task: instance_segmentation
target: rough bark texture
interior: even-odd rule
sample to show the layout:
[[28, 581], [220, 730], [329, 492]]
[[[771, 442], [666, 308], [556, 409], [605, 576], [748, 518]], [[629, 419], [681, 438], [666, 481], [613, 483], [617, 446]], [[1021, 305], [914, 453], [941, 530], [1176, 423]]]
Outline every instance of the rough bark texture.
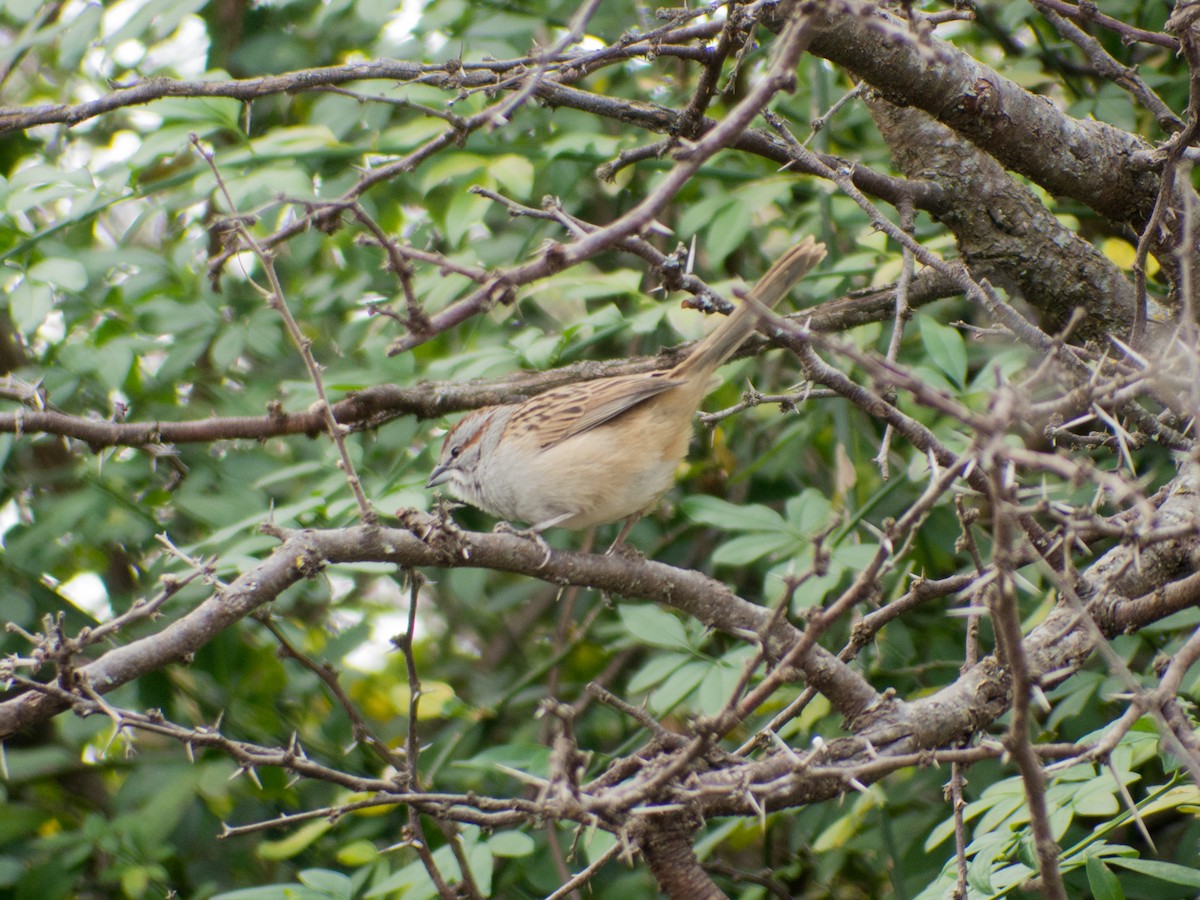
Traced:
[[657, 816], [643, 828], [639, 845], [647, 864], [658, 883], [660, 890], [672, 900], [727, 900], [727, 895], [718, 888], [699, 863], [691, 844], [692, 831], [670, 815]]
[[1159, 188], [1158, 174], [1129, 165], [1131, 155], [1152, 149], [1142, 138], [1101, 122], [1069, 118], [1047, 100], [1032, 93], [948, 43], [928, 35], [918, 35], [873, 5], [852, 0], [800, 3], [798, 11], [813, 17], [814, 35], [810, 51], [856, 73], [894, 105], [918, 107], [998, 160], [1004, 167], [1027, 176], [1054, 195], [1078, 200], [1113, 220], [1141, 225], [1149, 219]]
[[1127, 334], [1133, 319], [1135, 289], [1123, 273], [1087, 241], [1063, 226], [1031, 191], [1016, 181], [991, 157], [918, 109], [899, 107], [878, 98], [868, 105], [899, 166], [909, 177], [937, 181], [944, 189], [945, 204], [937, 217], [955, 233], [962, 256], [976, 276], [986, 278], [1023, 297], [1038, 313], [1044, 330], [1058, 332], [1078, 308], [1084, 315], [1072, 338], [1103, 341], [1108, 333]]

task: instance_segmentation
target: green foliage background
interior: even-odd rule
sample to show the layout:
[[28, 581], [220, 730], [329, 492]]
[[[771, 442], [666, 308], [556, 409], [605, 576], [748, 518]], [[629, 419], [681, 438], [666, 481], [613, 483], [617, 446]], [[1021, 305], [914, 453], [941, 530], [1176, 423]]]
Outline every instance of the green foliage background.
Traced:
[[[67, 129], [51, 125], [0, 138], [0, 285], [25, 358], [14, 374], [40, 383], [56, 410], [149, 422], [261, 415], [274, 404], [301, 411], [317, 396], [280, 320], [249, 282], [264, 273], [245, 253], [210, 278], [214, 218], [228, 213], [190, 136], [209, 147], [237, 206], [260, 235], [275, 231], [307, 203], [342, 196], [366, 168], [411, 151], [447, 125], [420, 107], [466, 116], [489, 103], [488, 95], [382, 82], [353, 84], [357, 97], [330, 91], [273, 95], [252, 103], [183, 97], [120, 110]], [[145, 735], [115, 734], [108, 719], [63, 717], [6, 743], [0, 826], [0, 897], [190, 897], [433, 897], [432, 886], [405, 839], [406, 812], [387, 808], [217, 841], [224, 827], [346, 802], [346, 791], [270, 769], [241, 772], [225, 756]], [[2, 436], [0, 599], [4, 618], [33, 633], [55, 614], [69, 633], [125, 609], [186, 567], [155, 540], [161, 534], [226, 580], [276, 545], [256, 527], [269, 518], [287, 527], [332, 528], [356, 522], [357, 510], [328, 440], [296, 437], [176, 445], [174, 458], [121, 448], [93, 452], [50, 435]], [[509, 796], [528, 793], [519, 776], [546, 771], [548, 724], [535, 714], [550, 685], [569, 704], [595, 679], [669, 724], [719, 710], [751, 650], [666, 610], [490, 571], [440, 570], [422, 596], [416, 659], [427, 693], [420, 706], [422, 778], [439, 790]], [[287, 0], [248, 7], [168, 0], [68, 4], [51, 19], [37, 1], [0, 2], [6, 105], [78, 102], [156, 75], [223, 80], [382, 57], [426, 61], [513, 59], [554, 40], [576, 3], [413, 3]], [[788, 414], [764, 404], [704, 430], [675, 492], [629, 538], [650, 559], [706, 570], [764, 604], [783, 596], [784, 577], [813, 565], [813, 536], [825, 532], [830, 565], [791, 598], [796, 616], [848, 582], [877, 544], [875, 525], [908, 509], [926, 485], [925, 456], [895, 441], [888, 481], [873, 462], [883, 427], [840, 400], [814, 399]], [[275, 261], [287, 297], [335, 396], [384, 383], [470, 379], [655, 351], [701, 333], [703, 318], [662, 294], [643, 260], [612, 252], [520, 292], [517, 301], [392, 359], [384, 353], [401, 328], [368, 305], [404, 306], [384, 253], [349, 221], [289, 239]], [[642, 131], [581, 112], [528, 104], [509, 127], [482, 130], [360, 199], [383, 230], [469, 266], [508, 267], [564, 234], [558, 224], [512, 216], [471, 188], [485, 187], [532, 207], [553, 196], [573, 215], [603, 224], [650, 192], [670, 162], [641, 162], [603, 183], [594, 169], [648, 140]], [[746, 871], [767, 870], [796, 897], [945, 896], [954, 854], [942, 768], [905, 770], [840, 802], [708, 825], [699, 854]], [[696, 240], [698, 272], [728, 294], [804, 233], [827, 242], [832, 256], [797, 294], [808, 305], [897, 278], [901, 255], [846, 196], [749, 155], [727, 152], [702, 169], [662, 219], [661, 249]], [[277, 654], [278, 640], [254, 619], [218, 635], [188, 666], [173, 666], [114, 692], [110, 702], [271, 746], [299, 734], [309, 755], [349, 771], [377, 771], [378, 761], [354, 741], [349, 720], [312, 673]], [[1055, 778], [1055, 822], [1071, 889], [1100, 896], [1194, 896], [1200, 881], [1183, 871], [1197, 859], [1196, 788], [1178, 780], [1151, 727], [1137, 728], [1113, 768], [1145, 810], [1158, 852], [1150, 853], [1119, 799], [1112, 773], [1079, 766]], [[408, 587], [386, 566], [340, 567], [290, 590], [270, 608], [274, 625], [302, 652], [336, 667], [350, 696], [389, 743], [403, 744], [409, 694], [403, 660], [386, 639], [403, 630]], [[954, 33], [963, 48], [1081, 115], [1160, 138], [1156, 125], [1122, 93], [1059, 65], [1070, 52], [1025, 3], [980, 4], [979, 21]], [[953, 323], [977, 318], [962, 300], [922, 307], [905, 336], [900, 358], [930, 383], [981, 409], [996, 381], [1029, 365], [1028, 353], [999, 341], [968, 341]], [[610, 847], [609, 835], [552, 826], [488, 834], [467, 826], [463, 837], [477, 882], [495, 897], [546, 896], [564, 881], [549, 850], [549, 829], [576, 871]], [[965, 621], [938, 602], [896, 619], [857, 659], [875, 686], [913, 697], [953, 680], [962, 662]], [[1002, 894], [1031, 863], [1024, 797], [1010, 765], [989, 761], [969, 770], [972, 886], [980, 897]], [[437, 451], [436, 423], [401, 417], [349, 439], [368, 496], [382, 513], [432, 504], [423, 486]], [[1122, 685], [1099, 662], [1052, 692], [1045, 738], [1082, 740], [1120, 714]], [[882, 589], [881, 603], [901, 594], [914, 576], [971, 570], [952, 504], [936, 509]], [[694, 88], [680, 62], [605, 66], [588, 80], [589, 90], [680, 107]], [[861, 104], [849, 103], [814, 140], [820, 148], [889, 172], [890, 157]], [[843, 72], [805, 57], [796, 91], [773, 106], [798, 132], [850, 87]], [[593, 702], [574, 723], [593, 772], [645, 738], [634, 722]], [[799, 376], [779, 353], [729, 366], [707, 409], [735, 405], [748, 381], [762, 391], [786, 390]], [[1134, 672], [1146, 672], [1200, 620], [1194, 609], [1113, 645]], [[1136, 60], [1173, 109], [1186, 108], [1187, 74], [1167, 51]], [[654, 882], [643, 868], [610, 864], [590, 885], [594, 897], [650, 896]], [[430, 312], [463, 295], [468, 279], [418, 265], [412, 287]], [[838, 718], [820, 698], [779, 732], [795, 745], [841, 733]], [[601, 3], [588, 31], [610, 42], [653, 12], [634, 3]], [[1167, 5], [1109, 0], [1105, 13], [1159, 30]], [[898, 402], [955, 450], [970, 440], [949, 421], [901, 396]], [[1031, 624], [1049, 604], [1048, 582], [1030, 566], [1021, 602]], [[1151, 491], [1174, 473], [1167, 453], [1149, 447], [1137, 460]], [[711, 115], [719, 117], [765, 58], [755, 49]], [[858, 347], [886, 349], [890, 328], [873, 323], [844, 335]], [[171, 599], [162, 614], [181, 616], [212, 589], [196, 581]], [[1082, 209], [1057, 209], [1098, 242], [1113, 236]], [[954, 242], [923, 215], [917, 237], [949, 256]], [[13, 631], [0, 638], [4, 654], [28, 654], [30, 644]], [[486, 517], [466, 509], [455, 516], [467, 528], [490, 528]], [[763, 887], [728, 882], [738, 897], [767, 896]], [[849, 621], [825, 636], [834, 651], [849, 637]], [[1088, 489], [1062, 484], [1051, 495], [1073, 501]], [[116, 638], [123, 642], [160, 626], [143, 621]], [[1106, 36], [1107, 50], [1126, 61], [1135, 51]], [[799, 694], [798, 686], [777, 696], [768, 716]], [[578, 535], [552, 534], [555, 546], [579, 546]], [[1115, 454], [1096, 451], [1098, 466], [1116, 468]], [[442, 843], [435, 858], [457, 871]]]

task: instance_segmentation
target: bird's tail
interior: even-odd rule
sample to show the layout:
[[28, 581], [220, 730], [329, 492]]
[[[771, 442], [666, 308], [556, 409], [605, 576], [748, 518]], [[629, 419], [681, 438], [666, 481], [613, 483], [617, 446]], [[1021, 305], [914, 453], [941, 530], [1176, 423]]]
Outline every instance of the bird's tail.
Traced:
[[826, 256], [826, 247], [809, 236], [794, 246], [775, 262], [753, 287], [750, 296], [754, 302], [743, 302], [673, 370], [673, 375], [683, 376], [698, 371], [713, 371], [728, 359], [757, 327], [760, 317], [758, 310], [759, 305], [770, 309], [802, 278]]

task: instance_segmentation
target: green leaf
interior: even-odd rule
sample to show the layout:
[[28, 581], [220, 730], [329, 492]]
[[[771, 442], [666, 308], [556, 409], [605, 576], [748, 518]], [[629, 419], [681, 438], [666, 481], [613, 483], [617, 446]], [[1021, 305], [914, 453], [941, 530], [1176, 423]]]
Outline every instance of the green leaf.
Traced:
[[445, 212], [445, 226], [447, 237], [453, 246], [459, 246], [466, 235], [474, 229], [479, 229], [486, 234], [481, 225], [492, 203], [485, 198], [460, 190], [454, 194]]
[[750, 204], [739, 198], [725, 204], [710, 221], [705, 233], [704, 247], [710, 258], [710, 264], [715, 268], [723, 264], [725, 260], [745, 239], [750, 229], [754, 211]]
[[797, 544], [797, 537], [787, 533], [770, 534], [761, 532], [757, 532], [736, 537], [721, 544], [712, 554], [712, 560], [715, 565], [743, 566], [769, 555], [786, 551], [790, 548], [795, 548]]
[[26, 211], [35, 206], [47, 206], [60, 199], [69, 198], [76, 200], [89, 194], [94, 186], [90, 173], [85, 169], [66, 171], [49, 166], [33, 165], [12, 174], [9, 180], [10, 193], [5, 201], [5, 209], [12, 214]]
[[126, 898], [141, 898], [149, 885], [150, 875], [145, 866], [131, 866], [122, 870], [120, 880], [123, 894]]
[[1086, 872], [1091, 893], [1094, 900], [1125, 900], [1125, 895], [1118, 879], [1112, 871], [1097, 856], [1089, 856], [1086, 862]]
[[790, 192], [792, 188], [785, 177], [773, 177], [747, 183], [732, 191], [715, 191], [697, 202], [689, 205], [679, 220], [677, 227], [678, 233], [685, 236], [696, 234], [700, 236], [700, 249], [707, 255], [709, 268], [719, 269], [730, 254], [745, 242], [755, 222], [772, 209], [776, 201]]
[[299, 873], [298, 880], [303, 884], [321, 892], [334, 900], [350, 900], [353, 894], [351, 879], [344, 874], [334, 871], [319, 869], [308, 869]]
[[919, 318], [919, 330], [926, 354], [933, 363], [960, 388], [965, 385], [967, 366], [967, 355], [965, 345], [961, 335], [956, 329], [943, 325], [931, 316], [922, 314]]
[[692, 649], [693, 645], [688, 639], [682, 624], [676, 616], [656, 606], [648, 604], [623, 604], [617, 607], [622, 623], [628, 632], [640, 643], [671, 649]]
[[[994, 854], [989, 852], [979, 852], [969, 861], [967, 869], [967, 879], [970, 886], [981, 893], [986, 894], [993, 894], [992, 876], [994, 861]], [[999, 845], [1004, 843], [1003, 839], [991, 841], [993, 845]]]
[[138, 804], [138, 816], [129, 831], [149, 843], [163, 833], [171, 830], [191, 810], [197, 784], [202, 774], [193, 767], [178, 765], [150, 773], [145, 773], [140, 789], [146, 792], [146, 796]]
[[768, 507], [756, 504], [736, 504], [708, 495], [697, 495], [683, 499], [680, 506], [690, 520], [728, 531], [788, 532], [788, 525], [780, 514]]
[[53, 290], [47, 284], [24, 280], [14, 288], [9, 297], [9, 308], [15, 325], [23, 333], [30, 334], [40, 327], [54, 306]]
[[1148, 803], [1139, 804], [1139, 810], [1143, 816], [1148, 816], [1161, 811], [1181, 809], [1200, 806], [1200, 787], [1189, 784], [1182, 784], [1169, 789], [1161, 796]]
[[874, 559], [879, 550], [878, 544], [870, 543], [844, 543], [837, 546], [831, 554], [832, 559], [847, 569], [856, 573], [867, 567]]
[[598, 827], [591, 826], [585, 830], [582, 845], [585, 854], [589, 862], [594, 862], [602, 857], [617, 843], [618, 839], [615, 835]]
[[[488, 160], [484, 157], [471, 153], [459, 152], [460, 153], [443, 154], [436, 157], [422, 169], [423, 173], [420, 182], [420, 189], [425, 193], [437, 186], [453, 181], [457, 181], [482, 169], [486, 169]], [[490, 205], [490, 201], [483, 202]]]
[[993, 889], [1000, 894], [1004, 893], [1026, 881], [1037, 872], [1036, 868], [1022, 863], [1013, 863], [994, 870], [991, 874], [990, 879]]
[[488, 849], [496, 856], [511, 858], [517, 858], [530, 855], [535, 851], [536, 845], [532, 838], [520, 831], [504, 831], [492, 835], [487, 841]]
[[534, 185], [534, 166], [527, 157], [510, 154], [506, 154], [496, 158], [487, 165], [487, 171], [512, 198], [520, 200], [527, 198], [531, 195]]
[[968, 388], [971, 393], [991, 392], [997, 384], [1006, 382], [1027, 366], [1029, 362], [1027, 350], [1019, 347], [999, 352], [977, 371]]
[[1116, 796], [1116, 784], [1106, 770], [1102, 775], [1087, 782], [1076, 791], [1072, 799], [1072, 805], [1077, 815], [1114, 817], [1120, 810], [1120, 804]]
[[210, 358], [215, 370], [223, 372], [228, 371], [241, 355], [245, 348], [248, 336], [246, 328], [236, 325], [223, 330], [213, 343], [210, 353]]
[[488, 748], [469, 758], [455, 763], [457, 767], [488, 772], [494, 771], [498, 765], [544, 778], [548, 770], [549, 749], [542, 746], [520, 742], [513, 742]]
[[[5, 803], [4, 808], [5, 815], [0, 818], [0, 844], [6, 844], [20, 837], [32, 834], [48, 820], [50, 814], [35, 808], [9, 801]], [[15, 767], [10, 764], [10, 772]]]
[[691, 653], [665, 653], [652, 656], [643, 667], [633, 674], [628, 685], [628, 690], [635, 694], [639, 694], [652, 687], [659, 684], [673, 672], [693, 658]]
[[[405, 900], [412, 900], [437, 896], [437, 889], [430, 879], [424, 864], [421, 860], [416, 860], [384, 879], [364, 895], [368, 898], [387, 897], [402, 889], [410, 889], [401, 893]], [[456, 883], [461, 881], [461, 871], [450, 847], [444, 846], [433, 852], [433, 861], [446, 879]]]
[[336, 858], [339, 864], [352, 868], [364, 866], [378, 859], [380, 854], [374, 843], [366, 839], [362, 839], [350, 843], [338, 848]]
[[[523, 290], [522, 297], [537, 297], [539, 304], [548, 302], [546, 298], [563, 298], [576, 301], [593, 300], [607, 297], [634, 296], [638, 294], [643, 274], [630, 268], [605, 273], [585, 264], [570, 269], [553, 277], [529, 286]], [[618, 311], [611, 306], [596, 312], [603, 314], [609, 321], [602, 323], [609, 327], [620, 326], [626, 324]], [[573, 334], [591, 317], [580, 317], [564, 324], [563, 333]], [[657, 306], [653, 309], [661, 313], [661, 307]]]
[[492, 879], [494, 872], [494, 858], [487, 843], [478, 843], [467, 847], [467, 861], [472, 877], [484, 896], [492, 896]]
[[831, 503], [824, 493], [813, 488], [806, 488], [798, 496], [790, 498], [785, 504], [785, 514], [788, 524], [798, 532], [807, 534], [817, 531], [826, 526], [831, 510]]
[[113, 389], [121, 389], [134, 364], [141, 348], [137, 341], [121, 337], [108, 342], [101, 347], [94, 358], [95, 362], [94, 372], [106, 385]]
[[723, 708], [730, 698], [741, 677], [741, 669], [721, 661], [714, 665], [710, 665], [699, 686], [697, 701], [699, 712], [705, 715], [715, 715]]
[[339, 141], [347, 140], [364, 119], [370, 116], [370, 108], [348, 97], [333, 95], [326, 95], [317, 99], [312, 111], [312, 119], [329, 129], [330, 133]]
[[226, 177], [225, 184], [238, 207], [273, 201], [280, 195], [299, 197], [311, 196], [313, 192], [311, 179], [302, 171], [286, 165], [286, 161], [298, 153], [302, 155], [310, 151], [283, 149], [277, 151], [282, 159], [276, 165], [261, 165], [238, 177]]
[[236, 99], [219, 97], [205, 97], [203, 98], [168, 98], [156, 101], [147, 105], [147, 110], [161, 117], [164, 124], [185, 124], [193, 127], [207, 125], [235, 132], [239, 130], [239, 121], [244, 112], [243, 104]]
[[592, 132], [579, 131], [561, 134], [546, 144], [543, 149], [547, 159], [553, 159], [558, 156], [583, 154], [603, 158], [614, 156], [621, 150], [621, 138]]
[[59, 65], [67, 69], [73, 69], [77, 67], [85, 54], [99, 36], [102, 17], [101, 7], [94, 3], [90, 3], [73, 14], [73, 20], [68, 24], [59, 41]]
[[290, 859], [306, 849], [333, 827], [329, 820], [319, 819], [306, 823], [280, 840], [260, 842], [254, 850], [261, 859], [276, 861]]
[[1200, 869], [1162, 861], [1115, 857], [1111, 857], [1109, 861], [1110, 865], [1125, 868], [1156, 879], [1193, 888], [1200, 888]]
[[1053, 808], [1048, 818], [1053, 838], [1057, 841], [1061, 840], [1074, 819], [1076, 811], [1070, 806], [1062, 806], [1057, 808]]
[[28, 23], [33, 19], [35, 14], [45, 9], [42, 0], [3, 0], [0, 4], [0, 9], [18, 23]]
[[541, 334], [534, 329], [530, 329], [515, 337], [510, 346], [520, 352], [524, 362], [528, 367], [539, 370], [549, 368], [558, 361], [563, 344], [560, 336]]
[[923, 846], [926, 853], [930, 852], [954, 835], [955, 829], [955, 821], [953, 816], [938, 824], [929, 834], [926, 838]]
[[321, 892], [296, 884], [273, 884], [221, 893], [213, 896], [210, 900], [328, 900], [328, 896]]
[[378, 136], [378, 148], [381, 152], [404, 153], [429, 140], [445, 132], [446, 124], [434, 118], [417, 118], [400, 126], [386, 129]]
[[677, 704], [696, 689], [710, 670], [711, 664], [707, 662], [690, 662], [681, 667], [674, 673], [658, 688], [649, 697], [649, 706], [656, 714], [661, 715], [671, 712]]
[[287, 159], [300, 155], [317, 152], [338, 146], [338, 142], [327, 126], [317, 124], [273, 129], [251, 143], [251, 151], [256, 156], [276, 159], [280, 158]]

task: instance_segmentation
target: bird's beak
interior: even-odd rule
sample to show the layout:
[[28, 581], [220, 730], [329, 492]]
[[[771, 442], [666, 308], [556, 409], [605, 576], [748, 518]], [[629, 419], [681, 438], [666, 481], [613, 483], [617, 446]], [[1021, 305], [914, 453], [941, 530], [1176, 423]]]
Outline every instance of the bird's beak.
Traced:
[[426, 486], [429, 489], [442, 484], [449, 480], [450, 466], [444, 464], [440, 464], [433, 469]]

